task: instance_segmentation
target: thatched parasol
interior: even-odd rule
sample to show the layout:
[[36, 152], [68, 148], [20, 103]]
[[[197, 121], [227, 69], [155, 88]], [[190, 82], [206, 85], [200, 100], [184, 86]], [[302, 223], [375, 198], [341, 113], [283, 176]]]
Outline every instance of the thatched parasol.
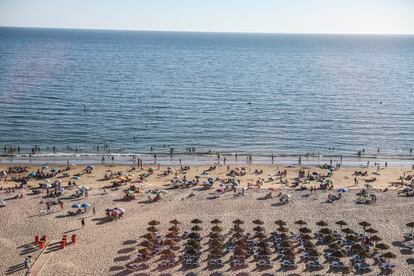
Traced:
[[209, 223], [214, 224], [220, 224], [223, 222], [218, 219], [215, 219], [213, 220]]
[[152, 233], [148, 233], [142, 236], [141, 237], [146, 239], [150, 241], [156, 240], [155, 239], [155, 235]]
[[280, 227], [276, 230], [283, 233], [285, 233], [289, 232], [289, 229], [285, 227], [281, 226], [283, 227]]
[[376, 248], [380, 249], [381, 250], [388, 250], [389, 248], [389, 246], [384, 243], [378, 243], [380, 244], [376, 244], [375, 247]]
[[199, 219], [197, 218], [193, 220], [190, 222], [193, 224], [200, 224], [203, 222]]
[[265, 228], [261, 226], [257, 225], [259, 226], [254, 227], [253, 230], [257, 232], [261, 232], [265, 230]]
[[304, 225], [308, 224], [306, 222], [302, 220], [297, 220], [299, 221], [295, 221], [294, 223], [301, 226]]
[[414, 222], [410, 222], [405, 225], [410, 228], [411, 228], [411, 235], [413, 235], [414, 229]]
[[191, 230], [192, 231], [197, 232], [203, 230], [199, 225], [196, 225], [192, 227]]
[[359, 225], [363, 227], [363, 228], [365, 232], [366, 227], [372, 226], [371, 225], [371, 224], [365, 221], [361, 221], [363, 222], [359, 222]]
[[346, 255], [342, 250], [338, 250], [334, 252], [334, 254], [333, 252], [331, 256], [335, 257], [336, 258], [341, 258], [346, 257]]
[[318, 221], [316, 224], [317, 226], [324, 227], [328, 226], [328, 222], [327, 224], [326, 222], [321, 220], [322, 221]]
[[311, 229], [304, 227], [303, 227], [299, 229], [299, 233], [300, 232], [304, 234], [313, 232], [311, 230]]
[[220, 227], [216, 225], [210, 229], [214, 232], [219, 232], [223, 231], [223, 228]]
[[152, 226], [150, 227], [148, 227], [147, 230], [149, 232], [156, 233], [154, 232], [159, 232], [159, 229], [155, 228], [157, 227]]
[[378, 233], [378, 231], [372, 228], [369, 228], [365, 230], [365, 232], [370, 234], [374, 234]]
[[380, 256], [387, 259], [388, 259], [388, 265], [389, 263], [391, 258], [395, 258], [397, 257], [394, 253], [390, 252], [388, 252]]
[[281, 220], [277, 220], [276, 219], [275, 224], [281, 227], [282, 226], [283, 226], [287, 225], [285, 221]]
[[159, 221], [153, 220], [149, 222], [148, 225], [155, 226], [155, 225], [159, 225], [161, 223]]
[[237, 219], [233, 221], [233, 224], [240, 225], [240, 224], [244, 224], [244, 221], [240, 220], [241, 219]]
[[165, 237], [169, 239], [173, 239], [177, 238], [178, 234], [175, 232], [171, 232], [167, 234], [166, 235]]
[[259, 225], [263, 225], [265, 223], [261, 220], [257, 219], [253, 221], [253, 224]]
[[147, 256], [151, 255], [152, 251], [147, 248], [144, 248], [140, 249], [137, 251], [143, 255]]
[[345, 221], [341, 220], [334, 223], [338, 224], [336, 225], [340, 225], [341, 230], [343, 226], [348, 225]]
[[180, 231], [180, 228], [174, 225], [175, 226], [173, 226], [169, 228], [168, 227], [168, 231], [176, 233]]
[[319, 230], [319, 234], [320, 233], [325, 235], [332, 234], [332, 230], [331, 230], [328, 228], [322, 228]]
[[172, 223], [170, 224], [177, 225], [182, 223], [175, 219], [169, 222]]

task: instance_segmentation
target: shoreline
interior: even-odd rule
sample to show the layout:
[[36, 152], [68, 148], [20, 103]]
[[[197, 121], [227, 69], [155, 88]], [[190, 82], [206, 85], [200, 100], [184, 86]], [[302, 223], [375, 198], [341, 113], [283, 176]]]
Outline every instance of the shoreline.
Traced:
[[[29, 156], [29, 154], [11, 155], [0, 155], [0, 164], [23, 164], [28, 165], [51, 164], [61, 165], [70, 164], [96, 164], [132, 165], [134, 157], [141, 159], [145, 165], [169, 165], [174, 166], [182, 164], [183, 165], [210, 165], [216, 163], [224, 164], [224, 157], [226, 159], [225, 165], [249, 165], [247, 158], [252, 156], [252, 164], [257, 165], [307, 166], [318, 166], [332, 163], [333, 166], [339, 164], [343, 167], [367, 167], [367, 161], [370, 167], [378, 163], [383, 168], [387, 162], [388, 167], [412, 167], [414, 163], [414, 156], [391, 156], [369, 155], [360, 157], [350, 156], [328, 155], [307, 156], [293, 155], [273, 155], [260, 155], [238, 154], [237, 158], [232, 154], [219, 154], [221, 159], [218, 159], [218, 154], [192, 153], [179, 153], [171, 155], [167, 154], [151, 153], [129, 154], [116, 154], [70, 153], [46, 153]], [[299, 164], [299, 158], [301, 158], [301, 164]], [[105, 162], [101, 161], [104, 156]], [[153, 155], [157, 156], [156, 160]]]

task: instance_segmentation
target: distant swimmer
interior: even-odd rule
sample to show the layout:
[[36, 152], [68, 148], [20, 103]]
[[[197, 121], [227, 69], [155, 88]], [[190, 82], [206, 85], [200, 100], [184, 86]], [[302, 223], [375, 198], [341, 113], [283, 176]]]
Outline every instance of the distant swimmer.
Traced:
[[253, 104], [251, 102], [247, 102], [248, 106], [249, 105]]

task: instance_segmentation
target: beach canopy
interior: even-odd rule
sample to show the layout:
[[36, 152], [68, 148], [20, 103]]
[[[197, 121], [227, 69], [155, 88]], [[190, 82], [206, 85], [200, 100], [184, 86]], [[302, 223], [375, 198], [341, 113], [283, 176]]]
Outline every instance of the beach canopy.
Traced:
[[375, 248], [377, 248], [381, 250], [385, 250], [389, 249], [389, 246], [383, 243], [378, 243], [380, 244], [375, 245]]
[[277, 229], [277, 231], [287, 233], [285, 232], [289, 232], [289, 229], [285, 227], [281, 227]]
[[346, 255], [342, 250], [337, 250], [339, 251], [335, 251], [334, 254], [333, 252], [331, 256], [338, 258], [342, 258], [347, 256]]
[[276, 219], [275, 224], [281, 226], [285, 226], [286, 224], [286, 222], [282, 220], [277, 220]]
[[155, 240], [155, 235], [152, 233], [148, 233], [144, 235], [141, 237], [151, 241], [154, 240]]
[[413, 234], [414, 230], [414, 222], [410, 222], [405, 225], [410, 228], [411, 228], [411, 236]]
[[359, 222], [358, 224], [363, 227], [364, 227], [364, 230], [367, 226], [368, 227], [372, 225], [370, 223], [366, 221], [361, 221], [363, 222]]
[[259, 226], [254, 227], [253, 230], [257, 232], [262, 232], [266, 229], [264, 227], [257, 225]]
[[329, 224], [324, 221], [319, 221], [315, 224], [318, 226], [324, 227], [329, 226], [327, 225]]
[[341, 220], [334, 223], [336, 223], [338, 226], [339, 224], [342, 229], [342, 226], [348, 225], [345, 221]]
[[349, 191], [349, 189], [347, 188], [341, 188], [337, 190], [339, 191], [337, 192], [344, 193]]
[[394, 253], [390, 252], [386, 252], [388, 253], [384, 253], [383, 255], [380, 255], [384, 258], [390, 259], [391, 258], [396, 258], [397, 257]]
[[304, 233], [311, 233], [312, 232], [311, 229], [304, 227], [302, 228], [301, 229], [300, 227], [299, 232]]
[[379, 233], [378, 232], [378, 231], [372, 228], [369, 228], [364, 231], [371, 234]]
[[139, 253], [140, 253], [146, 256], [150, 255], [152, 252], [147, 248], [143, 248], [139, 250], [138, 249]]
[[74, 204], [70, 207], [76, 209], [80, 209], [81, 207], [82, 206], [78, 203], [76, 204]]
[[156, 227], [152, 226], [150, 227], [149, 228], [148, 226], [147, 231], [152, 232], [154, 233], [159, 231]]
[[237, 219], [233, 221], [233, 224], [244, 224], [244, 221], [240, 220], [241, 219]]
[[221, 256], [223, 255], [223, 251], [222, 250], [218, 248], [214, 248], [210, 253], [212, 255], [217, 256]]
[[173, 232], [177, 232], [181, 230], [176, 226], [171, 226], [173, 227], [168, 228], [168, 231]]
[[299, 221], [295, 221], [295, 224], [302, 225], [306, 225], [307, 223], [306, 222], [302, 220], [297, 220]]
[[256, 234], [255, 237], [256, 238], [261, 239], [259, 240], [264, 239], [267, 238], [265, 237], [267, 236], [262, 233], [260, 232]]
[[175, 219], [169, 222], [172, 223], [170, 224], [177, 225], [182, 223]]
[[374, 235], [370, 237], [370, 240], [373, 242], [377, 242], [382, 240], [382, 238], [376, 235]]
[[203, 230], [200, 226], [196, 225], [192, 227], [191, 230], [197, 232], [195, 231], [199, 231]]
[[217, 226], [215, 226], [210, 229], [214, 232], [220, 232], [224, 229], [220, 227], [216, 225]]

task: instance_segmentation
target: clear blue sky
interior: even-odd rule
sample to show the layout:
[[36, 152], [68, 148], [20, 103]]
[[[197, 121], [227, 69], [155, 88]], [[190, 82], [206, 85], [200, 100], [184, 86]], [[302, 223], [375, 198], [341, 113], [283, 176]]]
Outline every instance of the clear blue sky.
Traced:
[[310, 33], [394, 33], [414, 34], [414, 0], [0, 0], [0, 26], [50, 27], [68, 28], [115, 29], [142, 30], [189, 31], [237, 32]]

